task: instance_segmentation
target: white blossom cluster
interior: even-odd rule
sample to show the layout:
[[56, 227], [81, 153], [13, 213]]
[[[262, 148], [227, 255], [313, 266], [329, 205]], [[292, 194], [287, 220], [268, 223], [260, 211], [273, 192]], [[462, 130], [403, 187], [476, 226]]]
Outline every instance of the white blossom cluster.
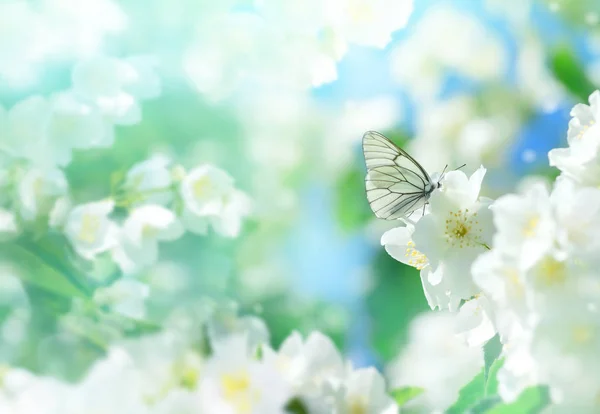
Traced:
[[356, 413], [385, 414], [398, 413], [398, 407], [387, 391], [384, 379], [374, 368], [355, 369], [344, 360], [329, 337], [315, 331], [306, 338], [294, 331], [276, 350], [268, 346], [268, 332], [260, 319], [249, 316], [240, 318], [230, 315], [212, 315], [206, 325], [210, 343], [209, 352], [192, 339], [198, 336], [175, 328], [166, 330], [159, 334], [135, 339], [112, 345], [105, 356], [94, 363], [80, 381], [71, 383], [50, 377], [36, 375], [23, 369], [4, 367], [0, 372], [0, 412], [15, 414], [78, 414], [92, 410], [97, 413], [158, 414], [284, 414], [300, 407], [310, 413], [335, 414], [352, 414]]
[[384, 48], [391, 40], [391, 34], [406, 25], [413, 8], [412, 0], [393, 1], [389, 0], [368, 1], [364, 0], [330, 0], [322, 1], [310, 0], [300, 3], [289, 1], [267, 1], [255, 2], [251, 7], [235, 8], [225, 2], [222, 7], [215, 7], [206, 11], [196, 30], [196, 40], [186, 53], [184, 64], [186, 72], [198, 91], [212, 99], [222, 99], [240, 90], [282, 90], [302, 91], [337, 79], [337, 62], [345, 55], [350, 45], [360, 45]]
[[562, 172], [550, 189], [543, 181], [530, 181], [519, 193], [505, 195], [494, 201], [478, 195], [485, 172], [483, 166], [469, 178], [459, 170], [447, 173], [440, 190], [431, 195], [429, 214], [409, 220], [406, 227], [394, 228], [383, 235], [382, 243], [393, 257], [420, 270], [425, 295], [431, 307], [458, 312], [453, 324], [456, 333], [470, 346], [480, 346], [497, 332], [503, 345], [504, 362], [498, 373], [499, 393], [505, 401], [514, 401], [527, 386], [548, 385], [556, 412], [595, 412], [600, 394], [599, 358], [597, 352], [600, 345], [600, 282], [597, 265], [600, 254], [600, 191], [598, 187], [600, 151], [600, 91], [590, 95], [590, 105], [579, 104], [574, 107], [568, 133], [568, 147], [551, 150], [549, 154], [550, 163]]
[[84, 3], [77, 0], [44, 0], [37, 2], [7, 0], [0, 3], [0, 31], [2, 35], [0, 41], [0, 85], [14, 88], [31, 86], [37, 81], [44, 64], [57, 63], [90, 56], [100, 51], [106, 36], [124, 31], [127, 23], [127, 18], [122, 9], [113, 0], [89, 0]]
[[[110, 194], [95, 200], [75, 200], [71, 194], [65, 170], [71, 162], [74, 151], [110, 148], [115, 142], [116, 127], [138, 124], [141, 119], [141, 101], [157, 97], [161, 91], [161, 84], [151, 59], [144, 57], [119, 59], [108, 57], [94, 57], [78, 63], [72, 71], [72, 88], [46, 97], [37, 95], [26, 98], [7, 110], [0, 107], [0, 241], [8, 241], [22, 236], [35, 238], [48, 232], [56, 232], [64, 235], [78, 256], [90, 262], [107, 255], [118, 266], [124, 275], [135, 275], [158, 261], [158, 242], [176, 240], [187, 231], [198, 234], [206, 234], [210, 228], [224, 237], [235, 237], [240, 233], [242, 221], [250, 212], [250, 198], [235, 187], [233, 178], [217, 167], [209, 164], [196, 166], [188, 171], [159, 154], [134, 165], [116, 182]], [[123, 313], [133, 317], [143, 317], [142, 301], [148, 294], [148, 287], [134, 279], [120, 279], [110, 286], [96, 291], [95, 298], [99, 304], [112, 304]]]

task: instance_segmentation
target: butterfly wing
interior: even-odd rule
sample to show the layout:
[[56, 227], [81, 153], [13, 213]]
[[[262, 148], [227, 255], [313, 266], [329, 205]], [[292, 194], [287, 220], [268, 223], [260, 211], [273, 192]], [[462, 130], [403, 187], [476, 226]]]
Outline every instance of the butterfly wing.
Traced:
[[363, 138], [363, 149], [367, 168], [366, 185], [367, 198], [373, 211], [378, 218], [390, 220], [403, 217], [411, 213], [425, 204], [435, 187], [433, 182], [423, 167], [408, 154], [397, 146], [384, 136], [374, 131], [368, 131]]

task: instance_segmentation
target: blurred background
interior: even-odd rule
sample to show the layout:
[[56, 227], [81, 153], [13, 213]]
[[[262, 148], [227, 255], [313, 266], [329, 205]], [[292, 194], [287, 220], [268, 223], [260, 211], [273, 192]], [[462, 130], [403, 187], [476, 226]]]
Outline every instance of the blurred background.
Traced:
[[[75, 151], [66, 172], [73, 198], [83, 203], [110, 195], [111, 176], [155, 154], [165, 155], [187, 169], [207, 162], [226, 170], [252, 199], [253, 211], [237, 238], [186, 236], [174, 242], [161, 244], [159, 262], [138, 277], [151, 287], [146, 304], [148, 322], [161, 323], [181, 310], [199, 309], [206, 299], [237, 302], [240, 312], [258, 315], [266, 320], [275, 346], [292, 331], [320, 330], [331, 336], [356, 365], [382, 365], [394, 357], [407, 341], [408, 325], [417, 314], [428, 310], [417, 271], [391, 259], [379, 244], [380, 235], [395, 224], [375, 220], [364, 195], [365, 168], [360, 145], [363, 132], [376, 129], [393, 139], [432, 172], [465, 164], [469, 174], [483, 164], [488, 170], [483, 194], [492, 198], [516, 188], [525, 174], [553, 178], [557, 172], [548, 167], [547, 150], [565, 145], [570, 107], [585, 100], [600, 83], [600, 4], [594, 0], [518, 1], [487, 0], [355, 1], [339, 22], [337, 10], [325, 10], [320, 1], [238, 0], [211, 2], [188, 0], [163, 1], [59, 0], [20, 1], [0, 0], [0, 104], [8, 109], [29, 95], [48, 95], [69, 88], [74, 63], [99, 54], [117, 57], [142, 56], [152, 61], [161, 83], [161, 96], [142, 102], [142, 122], [118, 129], [112, 148]], [[30, 296], [10, 277], [16, 270], [6, 264], [1, 288], [2, 358], [44, 371], [52, 371], [43, 355], [69, 354], [91, 359], [94, 351], [81, 351], [91, 335], [65, 339], [54, 330], [57, 305], [32, 306]], [[110, 264], [99, 261], [89, 275], [113, 272]]]

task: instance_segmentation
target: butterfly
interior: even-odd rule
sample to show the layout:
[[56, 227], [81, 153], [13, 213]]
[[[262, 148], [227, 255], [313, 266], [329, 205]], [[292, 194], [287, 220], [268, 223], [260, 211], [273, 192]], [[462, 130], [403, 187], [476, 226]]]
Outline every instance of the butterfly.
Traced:
[[367, 173], [365, 181], [367, 198], [372, 210], [378, 218], [390, 220], [406, 217], [416, 210], [426, 205], [432, 193], [442, 186], [440, 182], [443, 175], [435, 182], [421, 165], [407, 153], [381, 134], [374, 131], [367, 131], [363, 137], [363, 150], [367, 169]]

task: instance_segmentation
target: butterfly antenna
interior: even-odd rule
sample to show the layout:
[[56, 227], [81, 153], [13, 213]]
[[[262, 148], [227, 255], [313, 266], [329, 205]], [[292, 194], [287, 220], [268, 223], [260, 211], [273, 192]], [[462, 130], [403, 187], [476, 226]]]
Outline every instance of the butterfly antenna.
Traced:
[[440, 176], [439, 180], [440, 182], [443, 178], [445, 174], [445, 172], [448, 166], [448, 164], [446, 164]]
[[455, 171], [460, 169], [466, 166], [466, 164], [464, 164], [459, 167], [455, 169]]

